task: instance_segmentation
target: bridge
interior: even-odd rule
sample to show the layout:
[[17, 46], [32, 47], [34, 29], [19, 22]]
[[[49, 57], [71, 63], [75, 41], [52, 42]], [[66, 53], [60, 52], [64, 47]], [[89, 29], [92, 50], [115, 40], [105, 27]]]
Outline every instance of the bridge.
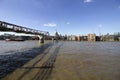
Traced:
[[[44, 40], [42, 38], [46, 36], [49, 36], [49, 32], [45, 31], [43, 31], [32, 29], [25, 27], [13, 24], [7, 22], [1, 21], [0, 22], [0, 31], [6, 31], [4, 32], [9, 31], [9, 32], [13, 31], [11, 32], [22, 33], [29, 34], [33, 34], [38, 36], [41, 41], [41, 39]], [[44, 42], [44, 41], [43, 40], [43, 42]]]

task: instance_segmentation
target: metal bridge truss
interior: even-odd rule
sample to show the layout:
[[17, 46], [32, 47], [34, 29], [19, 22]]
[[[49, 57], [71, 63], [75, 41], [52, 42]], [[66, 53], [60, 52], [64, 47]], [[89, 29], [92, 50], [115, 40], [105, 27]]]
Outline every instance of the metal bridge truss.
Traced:
[[49, 32], [45, 31], [42, 31], [28, 28], [21, 26], [9, 23], [2, 21], [0, 21], [0, 31], [10, 31], [18, 33], [32, 34], [44, 36], [49, 36]]

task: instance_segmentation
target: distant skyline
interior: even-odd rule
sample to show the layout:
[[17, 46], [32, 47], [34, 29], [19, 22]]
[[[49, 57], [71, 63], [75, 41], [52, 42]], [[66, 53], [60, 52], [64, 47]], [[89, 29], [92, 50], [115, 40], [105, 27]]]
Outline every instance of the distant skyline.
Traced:
[[98, 33], [104, 34], [108, 33], [112, 34], [115, 32], [120, 32], [120, 0], [0, 0], [0, 20], [15, 24], [20, 25], [34, 29], [51, 32], [50, 33], [52, 36], [56, 30], [61, 34], [76, 35], [85, 35], [89, 33], [94, 33], [98, 35], [100, 34]]

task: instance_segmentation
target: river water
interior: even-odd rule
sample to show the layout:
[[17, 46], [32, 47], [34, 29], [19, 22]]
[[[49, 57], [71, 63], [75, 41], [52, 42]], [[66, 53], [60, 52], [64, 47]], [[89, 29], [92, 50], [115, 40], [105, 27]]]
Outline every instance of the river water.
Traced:
[[53, 69], [53, 73], [51, 77], [51, 80], [120, 80], [120, 42], [76, 42], [72, 41], [74, 42], [65, 42], [61, 48], [60, 49], [58, 54], [57, 59], [55, 63], [55, 68]]
[[25, 41], [21, 42], [15, 41], [6, 41], [8, 42], [4, 41], [0, 41], [0, 80], [8, 74], [20, 67], [24, 65], [24, 64], [28, 62], [40, 54], [42, 54], [42, 53], [47, 47], [51, 45], [52, 44], [46, 44], [51, 42], [49, 41], [45, 41], [45, 43], [43, 43], [47, 45], [39, 44], [39, 42], [37, 41]]
[[0, 55], [12, 54], [12, 53], [26, 50], [33, 48], [36, 48], [40, 46], [38, 41], [22, 41], [24, 42], [20, 41], [22, 42], [16, 41], [0, 41]]
[[[54, 66], [56, 67], [53, 70], [52, 76], [51, 76], [50, 80], [120, 80], [120, 42], [81, 42], [69, 41], [65, 41], [67, 42], [62, 42], [64, 43], [60, 48], [57, 58], [57, 59]], [[39, 49], [35, 49], [40, 47], [39, 46], [38, 41], [33, 41], [15, 42], [10, 42], [0, 41], [0, 55], [5, 55], [9, 54], [9, 55], [14, 53], [15, 52], [23, 52], [30, 49], [32, 50], [29, 52], [25, 52], [24, 56], [27, 53], [29, 53], [33, 55], [33, 53], [36, 54], [40, 52]], [[23, 60], [22, 56], [20, 56], [20, 59]], [[37, 50], [38, 50], [38, 52], [34, 52]], [[28, 54], [27, 56], [29, 57]], [[2, 71], [2, 66], [1, 69]], [[61, 43], [60, 41], [59, 43]], [[34, 58], [33, 56], [32, 58]], [[16, 55], [15, 56], [16, 58]]]

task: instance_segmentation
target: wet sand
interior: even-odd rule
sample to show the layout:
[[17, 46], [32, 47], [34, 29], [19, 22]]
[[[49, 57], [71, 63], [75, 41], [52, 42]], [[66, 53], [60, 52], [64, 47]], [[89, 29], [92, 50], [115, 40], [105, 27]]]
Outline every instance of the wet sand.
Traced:
[[120, 80], [120, 63], [119, 65], [120, 59], [120, 42], [76, 42], [72, 41], [74, 42], [60, 42], [46, 49], [44, 52], [33, 59], [20, 68], [17, 69], [12, 73], [8, 75], [4, 78], [1, 80]]

